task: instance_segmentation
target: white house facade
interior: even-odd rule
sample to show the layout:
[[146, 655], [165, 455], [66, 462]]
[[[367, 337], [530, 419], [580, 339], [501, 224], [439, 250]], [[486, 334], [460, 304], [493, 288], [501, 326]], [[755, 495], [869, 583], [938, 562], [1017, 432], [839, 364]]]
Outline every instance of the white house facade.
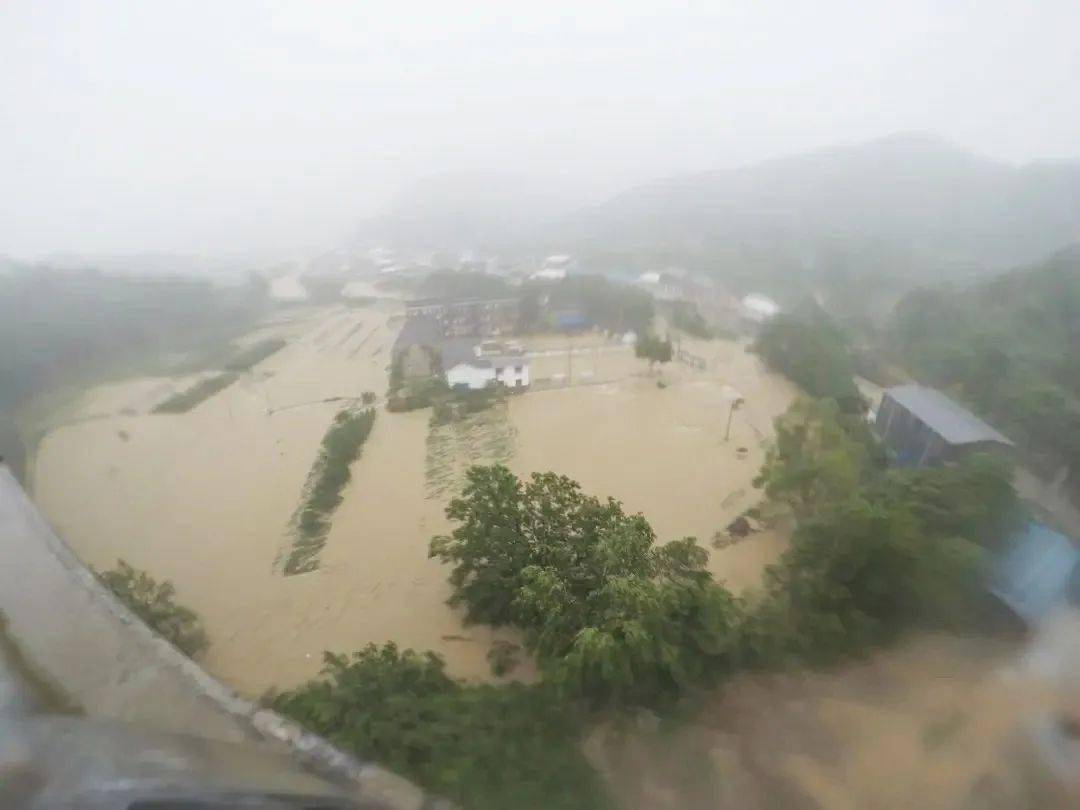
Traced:
[[491, 342], [477, 345], [467, 340], [448, 341], [443, 342], [441, 353], [447, 385], [452, 388], [478, 390], [494, 385], [501, 385], [511, 389], [526, 389], [530, 383], [530, 372], [528, 360], [523, 351], [517, 346]]
[[495, 371], [491, 366], [475, 365], [471, 362], [461, 362], [446, 370], [445, 374], [447, 385], [452, 389], [465, 388], [469, 390], [480, 390], [495, 382]]

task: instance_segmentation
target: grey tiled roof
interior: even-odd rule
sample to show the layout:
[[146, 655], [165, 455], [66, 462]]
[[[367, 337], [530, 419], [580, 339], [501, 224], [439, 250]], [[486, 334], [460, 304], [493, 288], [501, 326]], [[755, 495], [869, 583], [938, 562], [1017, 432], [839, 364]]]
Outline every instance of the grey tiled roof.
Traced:
[[907, 384], [886, 389], [885, 394], [924, 423], [951, 445], [958, 445], [982, 442], [995, 442], [1008, 445], [1013, 445], [1009, 439], [982, 420], [937, 390], [916, 384]]
[[443, 369], [448, 370], [461, 363], [466, 362], [475, 367], [480, 368], [490, 367], [490, 360], [485, 357], [477, 357], [474, 352], [478, 341], [474, 338], [450, 338], [442, 341], [439, 347]]
[[442, 336], [442, 330], [438, 323], [433, 317], [427, 316], [406, 319], [394, 343], [393, 349], [395, 353], [402, 351], [413, 345], [437, 346]]

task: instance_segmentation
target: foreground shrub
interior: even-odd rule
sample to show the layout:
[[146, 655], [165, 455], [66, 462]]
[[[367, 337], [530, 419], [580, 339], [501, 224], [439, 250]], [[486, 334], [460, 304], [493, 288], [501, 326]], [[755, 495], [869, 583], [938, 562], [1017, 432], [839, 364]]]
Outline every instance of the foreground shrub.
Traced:
[[158, 583], [144, 571], [137, 570], [121, 559], [115, 568], [96, 574], [101, 582], [115, 594], [117, 598], [154, 630], [187, 655], [193, 657], [205, 650], [210, 645], [198, 615], [188, 608], [178, 604], [174, 601], [175, 589], [170, 581]]
[[547, 688], [514, 684], [502, 687], [463, 684], [446, 676], [443, 659], [433, 653], [420, 654], [389, 643], [380, 648], [372, 644], [350, 656], [325, 654], [323, 676], [274, 699], [274, 708], [364, 759], [374, 760], [464, 807], [491, 810], [542, 808], [580, 810], [607, 807], [598, 779], [579, 748], [581, 722], [572, 706], [560, 702]]

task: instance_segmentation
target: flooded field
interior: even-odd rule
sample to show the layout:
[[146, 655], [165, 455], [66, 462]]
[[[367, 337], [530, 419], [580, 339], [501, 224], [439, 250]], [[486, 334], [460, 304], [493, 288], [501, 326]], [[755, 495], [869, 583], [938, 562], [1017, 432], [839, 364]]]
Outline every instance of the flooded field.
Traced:
[[[756, 500], [750, 482], [758, 470], [773, 418], [788, 406], [794, 391], [735, 343], [719, 341], [684, 347], [704, 359], [705, 369], [676, 362], [654, 373], [626, 347], [587, 335], [568, 342], [548, 337], [526, 340], [540, 375], [551, 382], [461, 424], [432, 428], [429, 410], [395, 415], [380, 407], [314, 573], [284, 578], [274, 564], [288, 540], [287, 529], [323, 434], [338, 410], [367, 392], [385, 394], [390, 348], [402, 318], [390, 304], [299, 312], [263, 327], [250, 339], [285, 336], [290, 344], [185, 414], [150, 414], [153, 405], [193, 380], [135, 380], [90, 391], [68, 423], [53, 430], [41, 443], [34, 470], [33, 494], [50, 521], [88, 563], [104, 569], [121, 558], [175, 584], [180, 599], [203, 615], [212, 643], [203, 662], [211, 672], [250, 695], [294, 684], [318, 672], [323, 650], [349, 650], [387, 640], [444, 654], [454, 675], [489, 678], [486, 656], [492, 640], [513, 634], [463, 625], [447, 606], [446, 569], [427, 558], [428, 539], [448, 527], [442, 512], [469, 463], [503, 461], [520, 474], [551, 469], [578, 479], [589, 493], [614, 496], [648, 517], [662, 541], [695, 534], [711, 552], [711, 570], [736, 590], [758, 583], [762, 567], [782, 552], [784, 539], [766, 532], [722, 550], [711, 550], [711, 535]], [[738, 395], [747, 402], [732, 418], [729, 441], [724, 438], [731, 397]], [[569, 364], [569, 374], [561, 381], [554, 376]], [[526, 664], [513, 674], [531, 676]]]

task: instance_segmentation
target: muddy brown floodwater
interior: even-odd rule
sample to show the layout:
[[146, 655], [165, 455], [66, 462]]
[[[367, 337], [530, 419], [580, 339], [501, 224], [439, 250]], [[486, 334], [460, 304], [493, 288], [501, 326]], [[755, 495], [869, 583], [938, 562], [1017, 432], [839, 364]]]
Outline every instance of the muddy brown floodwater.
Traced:
[[[525, 341], [542, 355], [533, 362], [548, 386], [510, 399], [478, 423], [449, 436], [430, 427], [428, 411], [394, 415], [381, 409], [334, 519], [318, 572], [284, 578], [274, 564], [287, 541], [287, 528], [323, 434], [342, 403], [323, 400], [386, 392], [390, 348], [402, 321], [400, 310], [387, 303], [362, 308], [305, 310], [259, 329], [257, 337], [282, 334], [290, 344], [186, 414], [151, 414], [152, 406], [192, 380], [145, 379], [89, 390], [71, 421], [45, 436], [34, 465], [33, 493], [44, 513], [84, 560], [98, 568], [112, 567], [119, 557], [175, 584], [179, 599], [202, 615], [212, 642], [203, 662], [212, 673], [249, 695], [293, 685], [318, 672], [323, 650], [345, 651], [384, 641], [443, 653], [453, 674], [471, 678], [490, 678], [486, 655], [494, 638], [514, 639], [514, 633], [465, 626], [447, 606], [446, 568], [427, 558], [428, 538], [449, 528], [442, 512], [468, 462], [502, 460], [518, 473], [549, 469], [576, 477], [590, 493], [617, 497], [632, 511], [643, 511], [663, 541], [695, 534], [711, 552], [710, 569], [737, 591], [758, 583], [763, 566], [783, 552], [784, 539], [767, 532], [722, 550], [712, 550], [710, 536], [756, 500], [752, 485], [774, 417], [793, 399], [793, 389], [732, 341], [685, 344], [708, 362], [704, 372], [674, 362], [656, 376], [626, 348], [594, 336], [577, 337], [568, 380], [553, 378], [567, 364], [564, 341], [545, 337]], [[733, 417], [730, 440], [723, 439], [730, 398], [735, 392], [747, 402]], [[525, 663], [513, 675], [528, 678], [533, 674]]]
[[[931, 635], [912, 638], [892, 649], [875, 652], [864, 660], [822, 672], [802, 671], [776, 675], [753, 674], [736, 677], [701, 702], [692, 718], [668, 728], [646, 715], [616, 728], [609, 724], [594, 730], [585, 748], [605, 777], [620, 807], [630, 810], [843, 810], [1005, 810], [1013, 807], [1064, 810], [1080, 802], [1077, 742], [1055, 743], [1054, 718], [1080, 709], [1076, 687], [1076, 650], [1070, 650], [1067, 677], [1047, 677], [1018, 643]], [[1080, 620], [1074, 619], [1071, 632], [1074, 645]]]

